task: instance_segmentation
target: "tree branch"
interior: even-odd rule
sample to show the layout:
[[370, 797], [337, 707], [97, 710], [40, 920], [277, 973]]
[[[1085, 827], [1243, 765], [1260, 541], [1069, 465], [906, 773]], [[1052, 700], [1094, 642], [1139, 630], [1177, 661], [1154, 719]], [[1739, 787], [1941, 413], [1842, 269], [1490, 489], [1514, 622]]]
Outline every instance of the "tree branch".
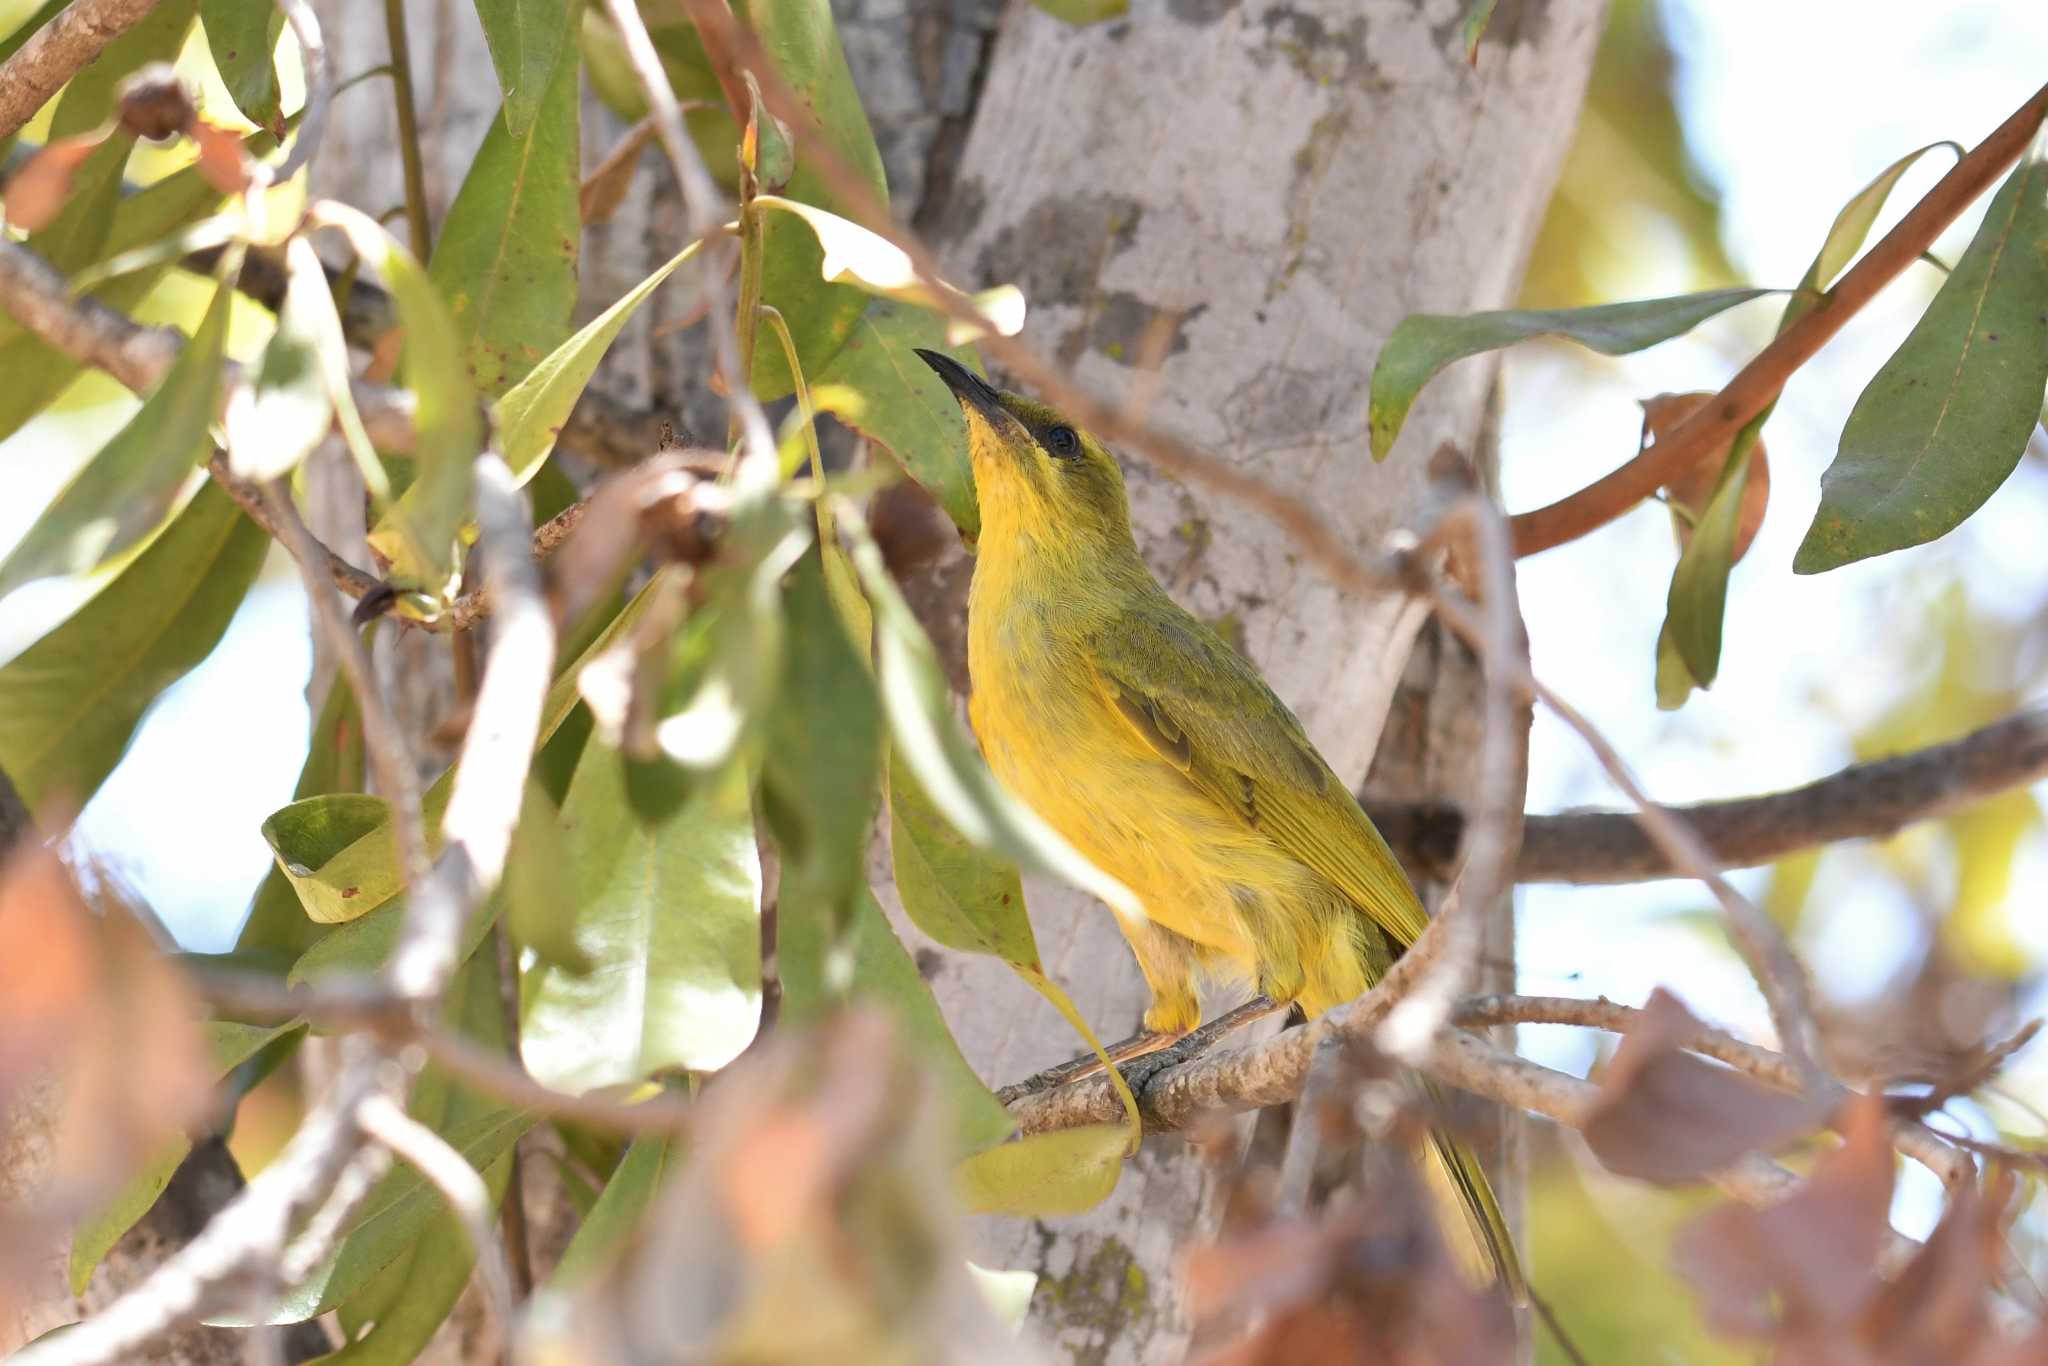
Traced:
[[93, 60], [118, 37], [150, 14], [159, 0], [75, 0], [28, 39], [0, 67], [0, 142], [17, 133], [60, 88]]
[[[1853, 765], [1801, 787], [1759, 796], [1665, 808], [1693, 828], [1717, 868], [1762, 865], [1803, 850], [1853, 839], [1887, 837], [1910, 825], [1943, 816], [2000, 793], [2048, 777], [2048, 710], [2036, 709], [2003, 718], [1958, 739], [1907, 754]], [[1514, 880], [1523, 883], [1619, 884], [1691, 876], [1648, 838], [1632, 812], [1581, 811], [1527, 816]], [[1401, 804], [1367, 801], [1366, 808], [1390, 843], [1422, 873], [1442, 878], [1454, 867], [1464, 814], [1449, 803]]]
[[2048, 86], [2044, 86], [1956, 165], [1806, 313], [1753, 358], [1720, 392], [1664, 437], [1618, 469], [1561, 500], [1511, 518], [1516, 553], [1525, 557], [1581, 537], [1633, 508], [1657, 490], [1683, 476], [1711, 452], [1725, 446], [1739, 430], [1777, 399], [1786, 381], [1886, 285], [1930, 248], [1941, 232], [2019, 159], [2048, 112]]

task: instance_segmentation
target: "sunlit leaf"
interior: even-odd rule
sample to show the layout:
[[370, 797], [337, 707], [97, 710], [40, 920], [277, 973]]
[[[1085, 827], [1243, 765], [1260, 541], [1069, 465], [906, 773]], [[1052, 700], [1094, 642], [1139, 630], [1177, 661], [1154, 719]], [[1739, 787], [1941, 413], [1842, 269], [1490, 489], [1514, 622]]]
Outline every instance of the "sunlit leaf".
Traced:
[[206, 657], [218, 643], [262, 563], [270, 541], [210, 482], [148, 547], [70, 618], [0, 668], [0, 764], [39, 820], [56, 820], [88, 800], [123, 754], [143, 714], [156, 697]]
[[2038, 245], [2048, 238], [2048, 158], [2023, 160], [1994, 197], [1977, 234], [1919, 322], [1858, 398], [1844, 428], [1835, 460], [1822, 477], [1820, 508], [1792, 563], [1795, 573], [1815, 573], [1935, 539], [1951, 530], [1982, 505], [2016, 467], [2035, 425], [2048, 375], [2048, 255]]
[[[360, 715], [352, 690], [339, 678], [330, 687], [319, 714], [312, 723], [307, 756], [294, 790], [295, 800], [338, 792], [358, 791], [364, 784], [365, 760]], [[282, 956], [285, 968], [319, 937], [322, 928], [306, 916], [291, 882], [273, 862], [256, 894], [249, 915], [237, 937], [236, 952]]]
[[954, 1169], [955, 1189], [971, 1213], [1032, 1217], [1059, 1217], [1083, 1213], [1101, 1203], [1116, 1187], [1126, 1149], [1126, 1131], [1120, 1126], [1094, 1125], [1028, 1135], [971, 1156]]
[[1960, 969], [1976, 976], [2020, 980], [2029, 972], [2033, 958], [2015, 920], [2029, 913], [2013, 903], [2013, 874], [2023, 843], [2042, 826], [2042, 811], [2033, 793], [2021, 788], [1989, 799], [1948, 818], [1944, 823], [1955, 848], [1957, 881], [1952, 908], [1939, 924], [1940, 938]]
[[[69, 1284], [73, 1295], [82, 1295], [92, 1274], [109, 1250], [153, 1207], [190, 1151], [191, 1142], [183, 1137], [165, 1146], [122, 1191], [74, 1231], [68, 1268]], [[304, 1027], [294, 1022], [266, 1027], [210, 1020], [202, 1025], [218, 1076], [222, 1078], [277, 1039]]]
[[504, 459], [520, 482], [531, 479], [554, 446], [556, 438], [606, 351], [639, 307], [670, 274], [700, 249], [694, 241], [598, 316], [544, 357], [495, 403], [494, 418]]
[[1083, 26], [1123, 16], [1129, 12], [1129, 0], [1033, 0], [1034, 4], [1046, 13], [1071, 25]]
[[592, 965], [576, 944], [575, 919], [578, 896], [566, 862], [558, 811], [542, 784], [530, 779], [508, 853], [501, 893], [505, 902], [507, 928], [521, 946], [533, 952], [539, 961], [579, 973], [589, 971]]
[[295, 888], [308, 917], [323, 924], [350, 921], [399, 893], [403, 886], [389, 804], [384, 798], [361, 793], [335, 793], [295, 802], [270, 815], [260, 828], [280, 868]]
[[1685, 333], [1723, 311], [1774, 291], [1744, 288], [1566, 310], [1516, 310], [1465, 315], [1412, 315], [1397, 325], [1375, 362], [1368, 405], [1373, 458], [1384, 458], [1392, 446], [1420, 389], [1445, 366], [1481, 353], [1540, 336], [1562, 336], [1607, 356], [1631, 353]]
[[967, 1265], [969, 1273], [985, 1301], [1000, 1321], [1013, 1332], [1021, 1331], [1039, 1278], [1036, 1272], [985, 1268], [970, 1261]]
[[914, 351], [923, 349], [943, 351], [978, 373], [983, 368], [971, 348], [944, 344], [944, 321], [928, 311], [885, 298], [871, 301], [847, 341], [813, 380], [813, 401], [848, 426], [884, 446], [912, 478], [933, 496], [970, 541], [978, 534], [979, 522], [965, 423], [957, 401]]
[[[575, 302], [581, 225], [577, 202], [579, 166], [578, 69], [573, 61], [558, 64], [542, 98], [523, 120], [514, 119], [509, 95], [505, 120], [492, 123], [437, 236], [428, 274], [446, 300], [477, 391], [498, 396], [520, 380], [568, 336]], [[532, 15], [533, 24], [563, 25], [563, 0], [525, 7], [554, 9], [552, 16]]]
[[281, 94], [273, 56], [284, 24], [282, 10], [275, 4], [253, 3], [249, 0], [200, 0], [200, 14], [209, 50], [224, 83], [239, 110], [252, 124], [275, 130], [281, 119]]
[[477, 9], [503, 94], [502, 126], [513, 138], [523, 138], [540, 113], [551, 78], [566, 66], [573, 74], [576, 62], [562, 60], [570, 48], [571, 31], [582, 7], [573, 0], [479, 0]]
[[321, 266], [309, 243], [295, 238], [288, 249], [286, 290], [274, 332], [245, 383], [232, 393], [224, 418], [230, 467], [240, 478], [267, 482], [291, 472], [325, 437], [333, 425], [335, 411], [322, 354], [341, 341], [340, 326]]
[[359, 211], [324, 200], [316, 210], [321, 221], [344, 232], [362, 263], [382, 279], [392, 295], [405, 336], [405, 378], [415, 397], [414, 481], [369, 534], [370, 544], [391, 563], [393, 585], [439, 597], [450, 589], [457, 565], [457, 537], [467, 513], [474, 460], [483, 446], [482, 422], [455, 326], [426, 272], [387, 231]]
[[974, 1152], [1009, 1135], [1015, 1122], [963, 1057], [927, 984], [871, 894], [863, 887], [857, 896], [850, 922], [836, 935], [831, 921], [813, 901], [791, 896], [786, 888], [779, 901], [777, 956], [783, 991], [781, 1019], [792, 1023], [823, 1018], [844, 1001], [865, 1001], [890, 1011], [909, 1055], [931, 1076], [953, 1115], [955, 1140], [959, 1152]]
[[135, 414], [72, 479], [43, 512], [0, 567], [0, 597], [31, 580], [49, 575], [87, 572], [138, 543], [161, 524], [211, 446], [210, 427], [218, 405], [225, 333], [238, 254], [230, 253], [210, 307], [164, 379]]
[[963, 952], [994, 955], [1008, 962], [1035, 965], [1040, 959], [1027, 912], [1016, 867], [969, 841], [940, 814], [917, 781], [912, 768], [897, 755], [890, 764], [890, 844], [895, 882], [907, 913], [919, 929], [944, 946]]
[[563, 848], [579, 899], [574, 911], [576, 948], [593, 967], [581, 976], [544, 964], [523, 973], [521, 1047], [528, 1068], [542, 1083], [572, 1092], [643, 1080], [664, 1069], [713, 1070], [732, 1060], [753, 1037], [760, 1011], [760, 866], [745, 775], [736, 766], [707, 788], [664, 762], [634, 765], [605, 744], [587, 744], [562, 808]]
[[[1946, 147], [1960, 156], [1963, 150], [1953, 142], [1937, 142], [1917, 149], [1894, 161], [1852, 197], [1839, 213], [1801, 284], [1801, 291], [1825, 291], [1856, 256], [1890, 193], [1906, 170], [1927, 152]], [[1796, 301], [1787, 308], [1804, 308]]]

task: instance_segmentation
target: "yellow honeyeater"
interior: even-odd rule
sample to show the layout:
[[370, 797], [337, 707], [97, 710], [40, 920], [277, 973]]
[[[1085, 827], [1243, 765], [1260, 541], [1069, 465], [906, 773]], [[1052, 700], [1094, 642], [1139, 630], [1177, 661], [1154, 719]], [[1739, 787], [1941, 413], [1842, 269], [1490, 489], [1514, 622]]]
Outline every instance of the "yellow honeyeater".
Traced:
[[[1121, 470], [1111, 452], [1048, 406], [996, 389], [948, 356], [919, 352], [961, 403], [982, 519], [969, 601], [970, 716], [987, 761], [1002, 781], [1093, 863], [1134, 892], [1145, 918], [1118, 918], [1154, 998], [1143, 1019], [1147, 1030], [1178, 1037], [1200, 1023], [1197, 973], [1224, 971], [1248, 977], [1275, 1002], [1295, 1002], [1311, 1017], [1363, 994], [1425, 927], [1427, 915], [1385, 841], [1254, 667], [1164, 592], [1137, 552]], [[1470, 1152], [1439, 1128], [1430, 1147], [1503, 1281], [1520, 1287], [1513, 1245], [1487, 1180]]]

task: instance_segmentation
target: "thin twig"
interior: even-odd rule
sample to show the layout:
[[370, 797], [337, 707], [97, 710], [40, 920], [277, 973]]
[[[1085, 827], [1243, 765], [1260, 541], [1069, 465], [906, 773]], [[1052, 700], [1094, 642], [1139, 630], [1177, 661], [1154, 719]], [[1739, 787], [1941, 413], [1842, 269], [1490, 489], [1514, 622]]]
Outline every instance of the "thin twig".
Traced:
[[478, 1271], [501, 1328], [508, 1341], [517, 1330], [515, 1297], [510, 1271], [492, 1222], [492, 1198], [483, 1179], [464, 1157], [433, 1131], [410, 1116], [386, 1095], [371, 1095], [356, 1109], [355, 1120], [365, 1133], [415, 1169], [438, 1190], [465, 1227], [475, 1252]]
[[[2048, 710], [2034, 709], [2000, 719], [1958, 739], [1902, 755], [1853, 765], [1801, 787], [1771, 794], [1668, 808], [1693, 829], [1716, 867], [1727, 868], [1763, 864], [1808, 849], [1854, 839], [1887, 837], [1917, 822], [1939, 818], [1997, 794], [2048, 777]], [[1515, 881], [1614, 884], [1692, 876], [1653, 843], [1633, 814], [1617, 810], [1525, 816], [1524, 839], [1515, 870]], [[1464, 815], [1448, 804], [1395, 804], [1366, 801], [1367, 810], [1392, 845], [1422, 871], [1446, 877], [1452, 872]]]
[[1807, 312], [1763, 349], [1710, 401], [1622, 467], [1555, 503], [1512, 517], [1516, 554], [1526, 556], [1579, 538], [1626, 512], [1688, 472], [1712, 451], [1724, 448], [1739, 430], [1777, 399], [1787, 380], [1898, 274], [1919, 259], [1949, 225], [2022, 156], [2048, 110], [2048, 86], [2043, 86], [1953, 168]]
[[431, 254], [431, 237], [416, 108], [414, 97], [404, 0], [385, 0], [385, 20], [390, 56], [390, 70], [402, 168], [410, 249], [415, 258], [424, 264]]
[[597, 1094], [571, 1095], [543, 1085], [517, 1065], [460, 1036], [440, 1030], [419, 1034], [417, 1042], [437, 1065], [470, 1088], [536, 1113], [622, 1134], [680, 1135], [690, 1130], [691, 1112], [687, 1103], [665, 1092], [631, 1103]]
[[23, 43], [0, 67], [0, 143], [17, 133], [71, 78], [97, 58], [106, 47], [153, 11], [160, 0], [75, 0]]

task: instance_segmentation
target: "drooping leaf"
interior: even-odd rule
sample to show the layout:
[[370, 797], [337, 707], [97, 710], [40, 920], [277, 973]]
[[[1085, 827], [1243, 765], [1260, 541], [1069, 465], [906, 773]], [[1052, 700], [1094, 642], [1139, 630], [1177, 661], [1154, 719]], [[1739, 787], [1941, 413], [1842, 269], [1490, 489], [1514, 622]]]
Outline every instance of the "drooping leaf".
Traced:
[[253, 581], [268, 549], [268, 537], [243, 516], [225, 493], [208, 483], [156, 539], [79, 610], [0, 669], [0, 769], [4, 769], [39, 820], [54, 821], [88, 800], [117, 763], [150, 702], [212, 652]]
[[978, 534], [979, 522], [965, 424], [957, 401], [915, 353], [917, 349], [940, 350], [978, 372], [982, 366], [970, 347], [945, 345], [943, 321], [931, 312], [889, 299], [871, 300], [846, 342], [812, 381], [813, 399], [821, 409], [832, 412], [840, 421], [888, 449], [907, 473], [935, 498], [969, 541]]
[[308, 917], [319, 923], [334, 924], [350, 921], [401, 892], [403, 886], [389, 804], [384, 798], [362, 793], [335, 793], [293, 802], [267, 817], [261, 828], [279, 867], [294, 887]]
[[555, 347], [497, 401], [493, 416], [504, 458], [516, 478], [522, 483], [532, 478], [554, 446], [558, 434], [606, 351], [639, 307], [670, 274], [700, 249], [693, 242], [572, 336]]
[[[525, 117], [522, 132], [511, 131], [512, 111], [508, 96], [506, 119], [493, 123], [467, 173], [435, 244], [429, 275], [447, 302], [475, 389], [488, 396], [501, 395], [567, 338], [575, 302], [581, 226], [577, 202], [579, 163], [578, 72], [575, 63], [559, 62], [533, 112]], [[535, 25], [561, 24], [564, 0], [547, 0], [525, 7], [555, 9], [554, 16], [533, 15]]]
[[343, 231], [363, 264], [379, 274], [392, 295], [405, 336], [405, 382], [415, 396], [414, 479], [369, 535], [370, 544], [391, 563], [393, 585], [439, 598], [450, 590], [457, 565], [457, 536], [467, 514], [473, 466], [484, 439], [481, 418], [455, 326], [426, 272], [394, 238], [366, 215], [331, 201], [322, 201], [320, 220]]
[[1114, 1190], [1121, 1172], [1127, 1137], [1120, 1125], [1094, 1125], [1028, 1135], [975, 1154], [955, 1167], [955, 1189], [970, 1213], [1034, 1217], [1060, 1217], [1083, 1213], [1099, 1204]]
[[1467, 0], [1464, 14], [1460, 24], [1460, 40], [1468, 61], [1476, 64], [1479, 46], [1496, 6], [1496, 0]]
[[[1917, 149], [1891, 163], [1847, 202], [1834, 221], [1828, 234], [1802, 282], [1800, 293], [1827, 290], [1856, 256], [1890, 193], [1906, 170], [1925, 154], [1943, 146], [1961, 155], [1961, 149], [1953, 142], [1937, 142]], [[1801, 306], [1796, 303], [1788, 305], [1788, 309]]]
[[821, 275], [828, 282], [854, 285], [869, 293], [927, 309], [940, 310], [942, 297], [974, 309], [985, 320], [980, 327], [946, 317], [945, 338], [949, 345], [961, 345], [989, 332], [1010, 337], [1022, 329], [1026, 299], [1014, 285], [1000, 285], [972, 295], [943, 282], [937, 289], [920, 278], [909, 255], [886, 238], [857, 223], [810, 204], [764, 194], [752, 201], [758, 210], [773, 209], [796, 216], [810, 227], [822, 252]]
[[180, 492], [211, 448], [209, 429], [218, 405], [225, 334], [238, 254], [230, 252], [212, 302], [195, 333], [161, 383], [126, 425], [79, 471], [38, 518], [0, 568], [0, 597], [28, 581], [49, 575], [89, 571], [138, 543], [161, 524]]
[[1822, 503], [1793, 563], [1794, 573], [1814, 573], [1933, 540], [1956, 527], [1986, 501], [2017, 465], [2038, 417], [2043, 388], [2048, 385], [2048, 250], [2048, 157], [2024, 159], [1993, 198], [1977, 234], [1921, 319], [1861, 394], [1843, 429], [1837, 455], [1822, 479]]
[[[811, 112], [823, 136], [841, 163], [853, 170], [875, 200], [886, 206], [887, 192], [879, 151], [840, 44], [829, 0], [758, 0], [734, 6], [741, 20], [753, 30], [775, 71]], [[810, 227], [786, 214], [775, 214], [763, 222], [762, 300], [787, 318], [805, 374], [816, 375], [850, 335], [867, 302], [859, 289], [827, 283], [820, 272], [823, 254]], [[802, 145], [799, 129], [798, 165], [784, 192], [788, 199], [833, 210], [842, 206]], [[754, 352], [752, 386], [764, 401], [791, 392], [794, 380], [778, 347], [761, 345]]]
[[963, 952], [992, 955], [1011, 963], [1037, 965], [1039, 957], [1016, 867], [968, 840], [939, 812], [916, 779], [913, 768], [895, 754], [891, 760], [889, 777], [890, 845], [895, 882], [907, 913], [920, 930], [944, 946]]
[[787, 638], [782, 685], [767, 721], [759, 797], [782, 854], [782, 897], [800, 896], [825, 908], [836, 925], [852, 914], [855, 897], [864, 893], [867, 834], [876, 803], [881, 757], [881, 730], [877, 699], [862, 651], [857, 651], [827, 593], [820, 548], [814, 543], [788, 577], [783, 593]]
[[1123, 16], [1129, 12], [1129, 0], [1033, 0], [1037, 7], [1057, 19], [1075, 26], [1084, 26]]
[[273, 56], [284, 25], [282, 9], [273, 4], [254, 3], [250, 0], [200, 0], [200, 15], [213, 61], [238, 109], [252, 124], [275, 131], [281, 123], [280, 88]]
[[634, 1140], [606, 1183], [602, 1193], [568, 1245], [549, 1280], [550, 1288], [567, 1288], [603, 1270], [652, 1207], [654, 1196], [677, 1159], [676, 1140], [649, 1135]]
[[[365, 759], [360, 714], [354, 694], [345, 681], [337, 680], [330, 687], [318, 716], [312, 722], [308, 753], [293, 793], [295, 801], [330, 793], [356, 791], [364, 785]], [[283, 959], [278, 968], [289, 967], [325, 930], [305, 915], [296, 890], [274, 860], [253, 900], [251, 911], [236, 939], [236, 952]]]
[[1744, 288], [1566, 310], [1516, 310], [1460, 315], [1412, 315], [1397, 325], [1375, 362], [1368, 405], [1373, 458], [1382, 460], [1392, 447], [1419, 390], [1445, 366], [1481, 353], [1540, 336], [1563, 336], [1605, 355], [1629, 354], [1685, 333], [1723, 311], [1773, 291]]
[[477, 9], [503, 94], [502, 125], [513, 138], [523, 138], [540, 115], [550, 81], [565, 66], [573, 70], [576, 64], [562, 60], [570, 48], [571, 32], [582, 7], [573, 0], [480, 0]]
[[1739, 432], [1708, 507], [1680, 559], [1667, 596], [1667, 623], [1671, 638], [1696, 686], [1709, 687], [1717, 675], [1728, 579], [1733, 565], [1757, 435], [1767, 414], [1761, 414]]
[[[181, 1138], [167, 1145], [105, 1206], [79, 1225], [73, 1235], [68, 1271], [70, 1290], [75, 1295], [82, 1295], [91, 1276], [108, 1251], [153, 1207], [190, 1151], [190, 1140]], [[292, 1022], [266, 1027], [211, 1020], [202, 1025], [219, 1077], [224, 1077], [269, 1044], [303, 1026]]]
[[958, 1152], [974, 1152], [1006, 1137], [1015, 1126], [1012, 1118], [962, 1056], [935, 999], [883, 913], [864, 886], [857, 895], [850, 922], [839, 933], [816, 902], [791, 895], [786, 884], [779, 904], [777, 957], [783, 993], [780, 1017], [791, 1024], [821, 1018], [846, 1001], [869, 1001], [890, 1011], [909, 1054], [928, 1072], [953, 1113]]
[[576, 946], [592, 968], [582, 976], [545, 964], [523, 973], [521, 1047], [528, 1069], [545, 1084], [575, 1093], [608, 1085], [637, 1082], [665, 1069], [713, 1070], [732, 1060], [753, 1037], [760, 1010], [760, 866], [745, 775], [735, 766], [711, 786], [696, 785], [666, 762], [633, 765], [609, 746], [591, 742], [578, 765], [561, 812], [565, 856], [580, 896], [575, 911]]
[[309, 242], [296, 237], [287, 248], [287, 283], [275, 330], [246, 382], [231, 394], [224, 419], [230, 468], [241, 478], [264, 482], [289, 474], [325, 437], [333, 425], [335, 410], [323, 355], [345, 345], [323, 270]]

